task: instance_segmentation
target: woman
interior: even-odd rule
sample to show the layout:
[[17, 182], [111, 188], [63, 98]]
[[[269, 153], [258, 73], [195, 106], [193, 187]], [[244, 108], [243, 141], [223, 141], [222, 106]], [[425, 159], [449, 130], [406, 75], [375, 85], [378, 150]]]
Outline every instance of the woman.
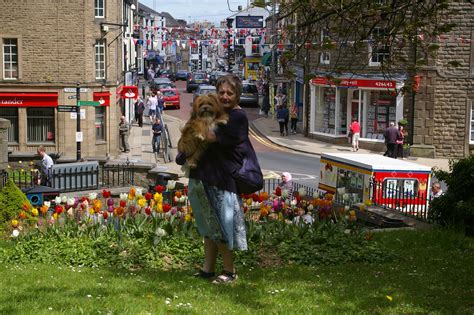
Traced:
[[153, 134], [152, 139], [152, 143], [153, 153], [159, 153], [160, 149], [160, 144], [161, 136], [163, 129], [163, 124], [162, 126], [161, 121], [159, 118], [155, 118], [155, 119], [152, 126], [152, 132]]
[[290, 123], [291, 121], [290, 129], [293, 134], [296, 134], [297, 132], [298, 111], [298, 109], [297, 104], [293, 103], [290, 110]]
[[[247, 246], [244, 216], [241, 206], [241, 202], [235, 182], [232, 178], [233, 172], [241, 167], [242, 160], [247, 148], [245, 143], [248, 139], [248, 120], [244, 110], [238, 106], [242, 89], [242, 85], [239, 78], [231, 75], [220, 77], [216, 84], [217, 95], [221, 104], [229, 115], [229, 119], [226, 125], [220, 125], [216, 130], [208, 132], [207, 140], [210, 144], [198, 163], [197, 167], [190, 170], [188, 194], [199, 233], [204, 237], [204, 250], [205, 256], [203, 268], [194, 276], [207, 279], [213, 278], [215, 274], [216, 258], [219, 253], [222, 257], [224, 271], [214, 279], [213, 283], [229, 283], [237, 280], [233, 259], [233, 250], [246, 250]], [[177, 158], [177, 164], [184, 164], [180, 153]]]
[[277, 120], [279, 124], [280, 130], [280, 135], [283, 136], [285, 135], [285, 131], [286, 132], [286, 136], [288, 136], [288, 128], [289, 116], [289, 112], [288, 108], [284, 105], [280, 105], [277, 110]]
[[278, 186], [280, 187], [282, 191], [287, 191], [287, 194], [286, 199], [288, 200], [292, 200], [293, 191], [293, 187], [292, 176], [291, 174], [287, 172], [283, 172], [281, 176], [282, 181], [280, 182]]
[[405, 136], [404, 126], [403, 125], [399, 125], [399, 133], [398, 133], [396, 142], [397, 148], [397, 157], [401, 158], [405, 157], [403, 155], [403, 147]]

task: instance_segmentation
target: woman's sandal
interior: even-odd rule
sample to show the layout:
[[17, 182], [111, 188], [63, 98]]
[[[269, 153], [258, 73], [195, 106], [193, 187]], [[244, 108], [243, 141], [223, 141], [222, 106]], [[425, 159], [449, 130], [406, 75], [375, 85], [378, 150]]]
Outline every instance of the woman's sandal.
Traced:
[[215, 272], [207, 272], [201, 269], [196, 273], [195, 272], [194, 277], [199, 278], [205, 279], [209, 279], [215, 277]]
[[211, 282], [215, 284], [220, 284], [231, 283], [237, 280], [237, 274], [235, 273], [229, 272], [224, 270], [217, 278]]

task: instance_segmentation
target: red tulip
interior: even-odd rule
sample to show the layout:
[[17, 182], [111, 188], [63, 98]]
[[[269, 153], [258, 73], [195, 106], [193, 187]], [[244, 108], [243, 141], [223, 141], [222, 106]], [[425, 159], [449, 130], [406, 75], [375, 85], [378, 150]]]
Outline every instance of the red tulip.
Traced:
[[105, 212], [105, 210], [102, 214], [104, 219], [106, 220], [108, 217], [108, 212]]
[[144, 196], [147, 201], [152, 199], [152, 194], [148, 192], [144, 194]]
[[121, 207], [125, 207], [126, 205], [126, 200], [120, 200], [119, 205]]
[[280, 196], [281, 196], [281, 187], [277, 187], [275, 190], [275, 195]]
[[253, 194], [252, 195], [252, 199], [255, 203], [256, 202], [259, 200], [259, 196], [255, 193]]
[[165, 189], [165, 187], [161, 185], [157, 185], [156, 187], [155, 185], [155, 191], [158, 193], [162, 193]]
[[55, 208], [55, 213], [59, 214], [58, 215], [62, 213], [63, 211], [63, 207], [60, 205], [56, 205]]
[[185, 187], [184, 190], [184, 194], [187, 195], [188, 193], [188, 187]]
[[248, 211], [248, 207], [246, 206], [245, 205], [243, 209], [244, 213], [247, 213]]
[[151, 209], [149, 206], [145, 208], [145, 212], [147, 215], [151, 215]]
[[171, 207], [171, 205], [169, 204], [163, 204], [162, 209], [163, 207], [163, 212], [166, 213], [169, 211], [170, 211]]
[[111, 192], [104, 189], [102, 192], [103, 199], [104, 198], [109, 198], [111, 196]]
[[25, 202], [24, 204], [23, 202], [22, 209], [26, 211], [30, 208], [29, 207], [28, 203]]
[[26, 213], [22, 211], [19, 213], [19, 218], [21, 219], [25, 219], [26, 217]]

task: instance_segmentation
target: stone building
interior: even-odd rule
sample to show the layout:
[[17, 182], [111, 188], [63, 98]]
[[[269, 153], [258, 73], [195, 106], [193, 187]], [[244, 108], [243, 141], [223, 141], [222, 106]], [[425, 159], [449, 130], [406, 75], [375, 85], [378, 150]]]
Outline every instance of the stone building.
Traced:
[[[130, 17], [134, 1], [118, 0], [74, 1], [28, 0], [26, 1], [2, 1], [0, 36], [3, 61], [0, 65], [0, 117], [10, 120], [11, 126], [8, 130], [8, 147], [12, 154], [35, 155], [38, 145], [45, 145], [47, 152], [62, 152], [64, 156], [74, 159], [77, 154], [76, 141], [81, 141], [81, 157], [101, 157], [118, 154], [118, 123], [120, 115], [125, 111], [124, 99], [131, 96], [135, 90], [126, 86], [125, 72], [128, 59], [124, 59], [125, 35], [129, 33], [133, 22]], [[77, 103], [76, 86], [80, 87], [80, 100], [94, 102], [100, 106], [80, 106], [80, 133], [77, 133], [77, 112], [67, 112]]]
[[[406, 62], [395, 66], [388, 73], [381, 68], [381, 61], [390, 56], [384, 47], [372, 47], [369, 40], [364, 48], [352, 49], [350, 41], [335, 43], [339, 48], [335, 50], [313, 49], [303, 49], [301, 55], [288, 67], [293, 73], [294, 77], [291, 92], [291, 99], [300, 106], [304, 113], [301, 117], [309, 137], [332, 143], [348, 142], [346, 136], [352, 119], [357, 117], [362, 127], [360, 143], [362, 147], [381, 151], [385, 149], [383, 132], [390, 122], [398, 122], [403, 119], [407, 119], [408, 140], [411, 145], [411, 155], [433, 157], [463, 157], [474, 153], [474, 107], [473, 103], [474, 51], [472, 24], [474, 17], [473, 5], [467, 1], [450, 1], [449, 6], [453, 13], [443, 17], [445, 22], [453, 22], [457, 24], [449, 33], [441, 35], [436, 38], [425, 38], [420, 34], [418, 39], [440, 45], [438, 52], [432, 56], [407, 45], [403, 50]], [[427, 62], [415, 76], [409, 73], [409, 64], [415, 58], [425, 58]], [[323, 48], [326, 41], [330, 43], [334, 41], [326, 29], [320, 27], [320, 37], [316, 45]], [[313, 77], [308, 84], [304, 85], [304, 75]], [[303, 91], [305, 87], [309, 94], [306, 100]], [[418, 85], [417, 91], [412, 90], [412, 85]], [[341, 66], [346, 69], [345, 73], [340, 71]], [[339, 69], [334, 72], [336, 61]], [[328, 75], [332, 76], [334, 80], [327, 80]], [[293, 24], [290, 19], [286, 24]], [[405, 93], [399, 92], [405, 88]]]

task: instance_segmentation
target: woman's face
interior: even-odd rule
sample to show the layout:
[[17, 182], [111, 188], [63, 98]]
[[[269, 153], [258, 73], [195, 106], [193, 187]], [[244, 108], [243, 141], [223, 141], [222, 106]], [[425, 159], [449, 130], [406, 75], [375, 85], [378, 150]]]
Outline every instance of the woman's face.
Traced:
[[226, 83], [223, 83], [220, 87], [218, 91], [218, 96], [219, 100], [225, 109], [228, 110], [233, 108], [237, 106], [237, 96], [232, 86]]

